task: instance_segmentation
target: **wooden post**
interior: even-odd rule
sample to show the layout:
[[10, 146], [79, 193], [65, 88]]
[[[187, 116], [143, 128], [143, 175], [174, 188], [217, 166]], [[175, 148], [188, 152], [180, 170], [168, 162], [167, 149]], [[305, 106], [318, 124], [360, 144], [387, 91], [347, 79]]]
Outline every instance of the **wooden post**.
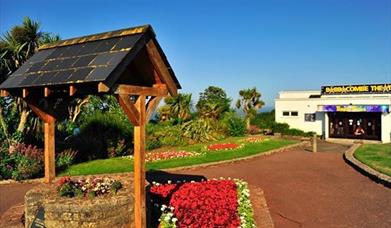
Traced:
[[146, 207], [145, 176], [145, 136], [146, 114], [146, 98], [144, 95], [140, 95], [135, 105], [139, 113], [139, 125], [134, 127], [134, 182], [135, 204], [135, 228], [146, 228]]
[[45, 183], [51, 183], [54, 179], [56, 175], [55, 172], [55, 118], [51, 118], [44, 122], [44, 151], [45, 173]]
[[317, 151], [317, 137], [316, 133], [313, 134], [312, 143], [312, 152], [316, 153]]
[[51, 183], [54, 179], [56, 175], [55, 170], [55, 117], [44, 110], [44, 108], [40, 106], [31, 99], [25, 99], [26, 102], [32, 110], [44, 123], [44, 155], [45, 173], [45, 177], [44, 179], [45, 183]]

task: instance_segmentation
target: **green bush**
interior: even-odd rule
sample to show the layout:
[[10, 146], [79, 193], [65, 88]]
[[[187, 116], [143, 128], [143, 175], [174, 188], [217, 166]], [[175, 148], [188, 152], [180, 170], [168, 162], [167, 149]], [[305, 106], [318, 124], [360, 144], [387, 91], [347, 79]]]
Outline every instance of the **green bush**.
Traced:
[[198, 118], [191, 120], [183, 124], [181, 128], [182, 134], [185, 139], [188, 139], [189, 144], [197, 143], [201, 142], [214, 141], [221, 137], [223, 133], [219, 123], [215, 120], [207, 118]]
[[270, 112], [267, 112], [257, 113], [255, 117], [251, 120], [251, 124], [256, 126], [260, 128], [261, 129], [272, 129], [272, 127], [275, 123], [275, 114], [274, 110]]
[[63, 185], [59, 186], [57, 190], [59, 195], [60, 196], [72, 198], [73, 197], [77, 194], [81, 194], [80, 193], [76, 193], [77, 187], [76, 189], [75, 185], [69, 182], [70, 183], [64, 183]]
[[[126, 118], [125, 116], [114, 113], [105, 113], [97, 112], [86, 118], [80, 127], [80, 133], [71, 137], [70, 142], [72, 148], [78, 150], [78, 160], [81, 161], [90, 160], [109, 157], [109, 149], [114, 148], [116, 155], [124, 155], [130, 153], [132, 146], [132, 141], [133, 127]], [[121, 140], [124, 140], [124, 146], [121, 146]], [[120, 151], [117, 149], [123, 149]]]
[[43, 169], [43, 163], [39, 161], [34, 159], [30, 159], [25, 156], [20, 156], [19, 160], [17, 162], [16, 168], [12, 173], [12, 179], [17, 180], [23, 180], [33, 178], [38, 176], [38, 174], [42, 173]]
[[243, 136], [246, 132], [246, 124], [245, 122], [237, 113], [233, 112], [225, 112], [223, 116], [220, 121], [225, 131], [228, 136]]
[[14, 156], [9, 156], [11, 155], [7, 152], [9, 151], [2, 150], [1, 152], [0, 150], [0, 180], [7, 179], [11, 179], [12, 177], [12, 173], [17, 162]]
[[71, 165], [72, 165], [78, 152], [74, 150], [70, 149], [67, 149], [56, 155], [56, 167], [60, 168], [61, 169], [67, 168]]
[[285, 134], [287, 133], [289, 129], [289, 125], [285, 123], [275, 123], [272, 125], [272, 129], [273, 133], [280, 133]]
[[148, 138], [147, 139], [146, 144], [146, 148], [147, 150], [151, 150], [159, 148], [162, 146], [162, 143], [158, 138], [154, 137], [150, 137]]
[[182, 136], [182, 132], [180, 126], [181, 125], [171, 125], [168, 121], [167, 123], [151, 124], [150, 123], [147, 127], [147, 148], [149, 147], [150, 150], [153, 149], [163, 146], [177, 146], [186, 145], [187, 143]]
[[26, 145], [22, 143], [13, 144], [10, 148], [6, 147], [0, 151], [0, 179], [11, 179], [19, 180], [28, 179], [32, 178], [39, 177], [43, 174], [43, 150], [31, 145]]
[[272, 128], [273, 132], [276, 133], [280, 133], [285, 135], [298, 136], [302, 136], [309, 137], [313, 135], [315, 133], [313, 132], [306, 132], [299, 129], [294, 128], [290, 128], [288, 124], [284, 123], [275, 123]]
[[313, 132], [306, 132], [299, 129], [293, 128], [291, 128], [286, 131], [288, 132], [285, 132], [285, 134], [295, 136], [302, 136], [309, 137], [313, 135], [315, 133]]

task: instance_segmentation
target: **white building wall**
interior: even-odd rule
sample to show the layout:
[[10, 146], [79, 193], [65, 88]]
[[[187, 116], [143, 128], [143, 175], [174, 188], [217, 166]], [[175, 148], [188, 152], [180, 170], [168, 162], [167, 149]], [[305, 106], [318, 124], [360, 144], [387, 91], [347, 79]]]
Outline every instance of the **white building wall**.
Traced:
[[[324, 135], [328, 139], [328, 118], [327, 113], [317, 111], [319, 105], [391, 105], [391, 94], [358, 95], [333, 95], [323, 96], [320, 98], [309, 98], [310, 95], [320, 95], [320, 91], [284, 91], [279, 93], [279, 97], [275, 99], [275, 118], [276, 122], [285, 123], [289, 124], [292, 128], [296, 128], [305, 131], [313, 131], [320, 135]], [[383, 143], [391, 142], [391, 113], [383, 113], [381, 116], [381, 123], [382, 127], [381, 134], [381, 139]], [[316, 113], [316, 122], [305, 122], [304, 117], [305, 113]], [[288, 112], [297, 111], [299, 116], [283, 116], [283, 111], [290, 111]]]
[[[290, 127], [300, 129], [304, 131], [311, 131], [315, 132], [319, 135], [322, 135], [324, 126], [323, 127], [324, 117], [325, 113], [317, 113], [317, 108], [318, 103], [316, 100], [302, 99], [298, 99], [296, 100], [281, 100], [275, 103], [275, 118], [276, 122], [285, 123], [289, 124]], [[315, 113], [316, 115], [316, 122], [305, 122], [304, 117], [305, 113]], [[297, 111], [299, 116], [283, 116], [283, 111]]]
[[389, 112], [388, 114], [384, 113], [381, 116], [382, 131], [381, 132], [381, 140], [383, 143], [387, 143], [391, 142], [391, 115]]

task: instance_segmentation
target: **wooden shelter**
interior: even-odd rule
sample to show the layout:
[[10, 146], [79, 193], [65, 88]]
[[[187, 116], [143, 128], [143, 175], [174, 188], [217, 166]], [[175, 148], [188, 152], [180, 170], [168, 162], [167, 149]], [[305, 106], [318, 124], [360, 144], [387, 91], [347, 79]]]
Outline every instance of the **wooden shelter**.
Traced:
[[91, 94], [114, 94], [130, 121], [134, 126], [134, 176], [135, 210], [135, 227], [146, 227], [145, 200], [145, 126], [161, 99], [168, 95], [176, 95], [180, 85], [155, 37], [152, 27], [148, 25], [143, 26], [80, 37], [61, 41], [56, 43], [41, 46], [37, 52], [6, 80], [0, 85], [1, 95], [6, 96], [10, 94], [14, 96], [23, 98], [26, 102], [44, 123], [44, 142], [45, 182], [50, 183], [55, 177], [55, 127], [56, 115], [48, 101], [58, 98], [83, 96]]

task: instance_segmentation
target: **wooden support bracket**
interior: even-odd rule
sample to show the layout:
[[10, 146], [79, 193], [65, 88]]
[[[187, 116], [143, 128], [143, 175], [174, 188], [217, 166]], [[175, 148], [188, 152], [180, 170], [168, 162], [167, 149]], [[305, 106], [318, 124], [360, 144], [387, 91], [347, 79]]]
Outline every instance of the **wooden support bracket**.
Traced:
[[151, 118], [154, 111], [157, 107], [159, 103], [162, 99], [162, 97], [151, 97], [147, 104], [146, 118], [147, 122]]
[[116, 97], [119, 104], [122, 108], [130, 121], [131, 121], [134, 126], [139, 126], [140, 124], [140, 114], [136, 107], [134, 103], [130, 101], [130, 96], [125, 94], [120, 94], [116, 96]]

